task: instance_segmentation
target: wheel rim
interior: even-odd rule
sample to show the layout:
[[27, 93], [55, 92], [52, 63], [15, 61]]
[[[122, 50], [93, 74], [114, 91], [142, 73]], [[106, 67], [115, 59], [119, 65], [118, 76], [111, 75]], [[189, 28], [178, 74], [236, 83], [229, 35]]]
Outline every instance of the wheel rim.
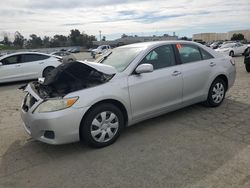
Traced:
[[119, 126], [119, 121], [117, 116], [112, 112], [108, 111], [106, 111], [99, 113], [93, 120], [91, 126], [91, 132], [92, 138], [96, 141], [101, 143], [110, 141], [116, 134], [118, 130]]
[[217, 83], [213, 88], [212, 97], [213, 101], [218, 104], [219, 103], [223, 100], [225, 92], [224, 85], [221, 83]]

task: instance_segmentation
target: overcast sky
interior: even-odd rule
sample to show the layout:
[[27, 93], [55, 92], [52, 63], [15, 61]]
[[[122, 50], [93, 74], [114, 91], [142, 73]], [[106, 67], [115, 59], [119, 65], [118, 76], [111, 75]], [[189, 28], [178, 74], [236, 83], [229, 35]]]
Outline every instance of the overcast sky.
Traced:
[[250, 0], [156, 0], [86, 0], [2, 0], [0, 4], [0, 39], [4, 32], [12, 34], [17, 30], [26, 37], [33, 33], [42, 37], [46, 35], [51, 36], [58, 34], [62, 34], [67, 35], [71, 29], [78, 29], [82, 32], [98, 36], [99, 30], [109, 39], [118, 38], [122, 33], [144, 35], [161, 35], [165, 33], [171, 34], [175, 32], [180, 36], [187, 36], [191, 37], [193, 33], [206, 32], [223, 32], [240, 29], [250, 29]]

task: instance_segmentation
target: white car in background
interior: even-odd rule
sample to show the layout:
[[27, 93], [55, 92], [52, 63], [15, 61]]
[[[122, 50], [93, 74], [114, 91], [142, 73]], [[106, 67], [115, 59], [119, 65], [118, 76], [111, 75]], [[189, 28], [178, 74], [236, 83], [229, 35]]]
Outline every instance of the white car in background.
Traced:
[[230, 43], [223, 45], [219, 48], [215, 50], [215, 51], [219, 52], [224, 53], [230, 56], [240, 55], [244, 55], [247, 50], [249, 47], [246, 45], [238, 42], [236, 43]]
[[110, 50], [112, 48], [108, 45], [102, 45], [97, 48], [92, 50], [91, 52], [91, 56], [94, 58], [96, 58], [97, 55], [99, 55], [99, 56], [104, 54]]
[[17, 52], [19, 53], [14, 53], [6, 55], [0, 57], [0, 83], [10, 82], [15, 81], [19, 81], [32, 79], [36, 79], [40, 77], [46, 77], [50, 72], [50, 71], [61, 64], [61, 58], [54, 56], [46, 54], [34, 52]]
[[76, 57], [72, 54], [70, 52], [64, 51], [58, 51], [50, 53], [50, 55], [58, 56], [62, 58], [62, 62], [65, 63], [71, 62], [76, 60]]

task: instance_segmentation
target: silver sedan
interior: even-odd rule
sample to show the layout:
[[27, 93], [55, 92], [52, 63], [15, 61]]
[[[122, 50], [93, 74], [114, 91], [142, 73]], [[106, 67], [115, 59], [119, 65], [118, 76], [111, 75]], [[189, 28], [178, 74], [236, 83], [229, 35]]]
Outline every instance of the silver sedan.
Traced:
[[54, 69], [48, 77], [42, 82], [34, 82], [29, 84], [25, 89], [27, 93], [23, 101], [21, 115], [24, 122], [24, 128], [33, 138], [49, 144], [61, 144], [79, 141], [81, 140], [94, 147], [103, 147], [114, 143], [125, 127], [150, 118], [193, 104], [202, 102], [208, 106], [213, 107], [217, 107], [222, 103], [226, 93], [230, 87], [234, 84], [236, 71], [234, 61], [231, 57], [220, 54], [211, 49], [197, 43], [184, 41], [165, 41], [163, 42], [153, 42], [133, 44], [116, 48], [98, 59], [97, 62], [79, 61], [63, 64]]

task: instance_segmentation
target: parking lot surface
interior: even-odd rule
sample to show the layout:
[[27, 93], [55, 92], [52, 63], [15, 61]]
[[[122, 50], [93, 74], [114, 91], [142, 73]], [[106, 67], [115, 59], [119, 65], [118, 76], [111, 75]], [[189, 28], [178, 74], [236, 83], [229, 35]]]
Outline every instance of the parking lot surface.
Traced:
[[[199, 104], [188, 107], [135, 125], [126, 129], [116, 143], [108, 147], [100, 149], [92, 149], [83, 144], [78, 143], [56, 146], [48, 145], [31, 139], [24, 131], [19, 113], [21, 103], [24, 93], [16, 89], [25, 83], [4, 84], [0, 86], [0, 187], [82, 187], [86, 188], [107, 187], [150, 187], [226, 187], [250, 187], [250, 74], [245, 71], [242, 57], [236, 57], [237, 77], [234, 87], [229, 91], [223, 104], [217, 108], [207, 108]], [[78, 58], [89, 58], [84, 54], [77, 54]]]

